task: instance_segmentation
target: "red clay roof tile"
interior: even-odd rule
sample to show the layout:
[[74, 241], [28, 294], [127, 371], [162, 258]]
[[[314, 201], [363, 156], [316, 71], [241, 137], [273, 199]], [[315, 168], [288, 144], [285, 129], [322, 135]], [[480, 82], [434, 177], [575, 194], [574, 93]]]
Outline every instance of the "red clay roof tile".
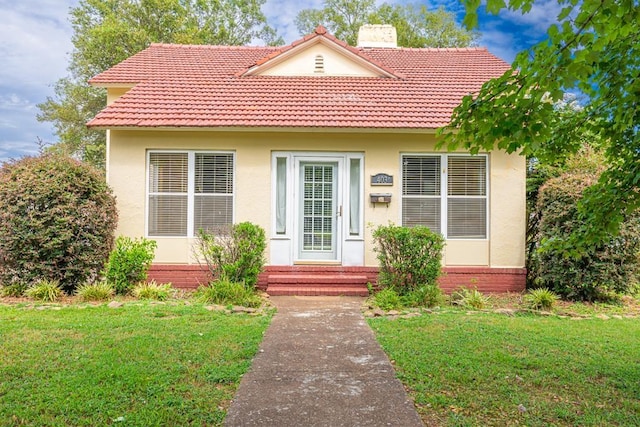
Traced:
[[[98, 86], [135, 85], [131, 90], [100, 112], [88, 125], [94, 127], [283, 127], [433, 129], [448, 124], [452, 111], [464, 95], [477, 92], [484, 82], [505, 72], [510, 66], [483, 48], [443, 49], [413, 49], [353, 48], [338, 40], [319, 26], [315, 33], [285, 47], [252, 47], [155, 44], [92, 79], [91, 84]], [[239, 76], [251, 67], [264, 62], [313, 37], [325, 37], [376, 65], [404, 78], [340, 77], [325, 77]]]

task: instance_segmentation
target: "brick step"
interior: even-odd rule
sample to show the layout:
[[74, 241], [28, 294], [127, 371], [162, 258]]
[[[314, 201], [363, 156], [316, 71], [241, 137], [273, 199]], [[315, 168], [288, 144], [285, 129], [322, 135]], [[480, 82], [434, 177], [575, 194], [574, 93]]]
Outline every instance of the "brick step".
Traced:
[[369, 295], [368, 289], [364, 286], [338, 286], [290, 285], [269, 285], [267, 289], [267, 293], [272, 296], [289, 296], [293, 295], [300, 296], [363, 296], [365, 297]]
[[367, 276], [363, 275], [329, 274], [270, 274], [267, 279], [268, 286], [271, 286], [276, 284], [281, 285], [287, 284], [306, 285], [324, 285], [329, 286], [333, 285], [337, 286], [346, 285], [364, 285], [365, 287], [368, 282]]

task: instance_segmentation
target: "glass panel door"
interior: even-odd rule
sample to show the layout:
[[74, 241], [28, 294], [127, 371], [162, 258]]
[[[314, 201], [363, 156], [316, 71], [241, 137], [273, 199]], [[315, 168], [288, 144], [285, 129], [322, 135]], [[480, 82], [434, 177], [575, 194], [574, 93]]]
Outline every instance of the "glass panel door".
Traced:
[[299, 209], [300, 214], [299, 233], [299, 248], [298, 255], [299, 259], [314, 260], [337, 260], [337, 224], [341, 209], [337, 205], [338, 187], [337, 176], [338, 163], [330, 162], [301, 162], [299, 181], [300, 188]]

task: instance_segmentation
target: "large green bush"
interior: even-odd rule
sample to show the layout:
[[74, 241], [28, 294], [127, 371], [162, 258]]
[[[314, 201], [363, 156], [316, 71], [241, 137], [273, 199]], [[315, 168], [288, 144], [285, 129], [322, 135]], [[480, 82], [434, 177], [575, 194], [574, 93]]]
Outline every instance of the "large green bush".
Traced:
[[148, 270], [155, 256], [156, 242], [145, 238], [133, 239], [123, 236], [119, 236], [116, 240], [115, 247], [109, 256], [104, 272], [104, 277], [106, 281], [114, 286], [115, 290], [118, 294], [126, 294], [138, 283], [146, 280]]
[[640, 270], [640, 216], [637, 214], [629, 218], [622, 224], [618, 235], [613, 235], [605, 242], [591, 246], [577, 254], [568, 254], [558, 249], [557, 241], [568, 238], [571, 233], [584, 225], [576, 204], [582, 196], [584, 189], [591, 185], [598, 177], [594, 174], [585, 174], [569, 173], [548, 181], [540, 190], [538, 201], [538, 208], [540, 212], [540, 222], [539, 227], [540, 247], [537, 251], [536, 278], [535, 286], [546, 287], [567, 299], [592, 301], [609, 299], [613, 293], [627, 294], [638, 281]]
[[266, 239], [264, 230], [260, 226], [247, 222], [243, 222], [225, 227], [219, 227], [214, 230], [199, 230], [196, 251], [196, 255], [205, 261], [213, 280], [221, 278], [227, 279], [232, 282], [242, 282], [248, 287], [254, 287], [264, 264], [264, 253], [266, 246]]
[[0, 283], [7, 285], [18, 283], [31, 283], [41, 280], [57, 280], [65, 291], [71, 292], [79, 285], [95, 279], [104, 265], [113, 245], [117, 216], [115, 200], [102, 172], [72, 159], [56, 155], [44, 155], [6, 162], [0, 169]]
[[378, 259], [380, 263], [380, 270], [378, 282], [381, 286], [394, 288], [400, 295], [404, 295], [424, 285], [434, 285], [441, 272], [441, 266], [442, 250], [444, 246], [444, 239], [440, 234], [434, 233], [426, 227], [420, 226], [409, 228], [391, 224], [387, 226], [380, 226], [373, 231], [373, 238], [376, 245], [375, 249], [378, 254]]

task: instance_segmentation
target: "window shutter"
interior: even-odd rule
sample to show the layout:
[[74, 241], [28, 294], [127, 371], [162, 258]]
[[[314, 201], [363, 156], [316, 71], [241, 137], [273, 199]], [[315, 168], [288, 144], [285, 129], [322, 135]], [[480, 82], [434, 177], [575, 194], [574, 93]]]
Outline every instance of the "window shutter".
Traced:
[[186, 153], [151, 153], [149, 159], [149, 183], [148, 232], [150, 236], [183, 236], [187, 235], [188, 175], [188, 157]]
[[486, 157], [458, 156], [448, 156], [447, 203], [447, 238], [486, 238], [487, 206]]
[[224, 225], [231, 224], [233, 220], [233, 154], [226, 154], [195, 153], [194, 219], [194, 234], [200, 229], [210, 229]]

